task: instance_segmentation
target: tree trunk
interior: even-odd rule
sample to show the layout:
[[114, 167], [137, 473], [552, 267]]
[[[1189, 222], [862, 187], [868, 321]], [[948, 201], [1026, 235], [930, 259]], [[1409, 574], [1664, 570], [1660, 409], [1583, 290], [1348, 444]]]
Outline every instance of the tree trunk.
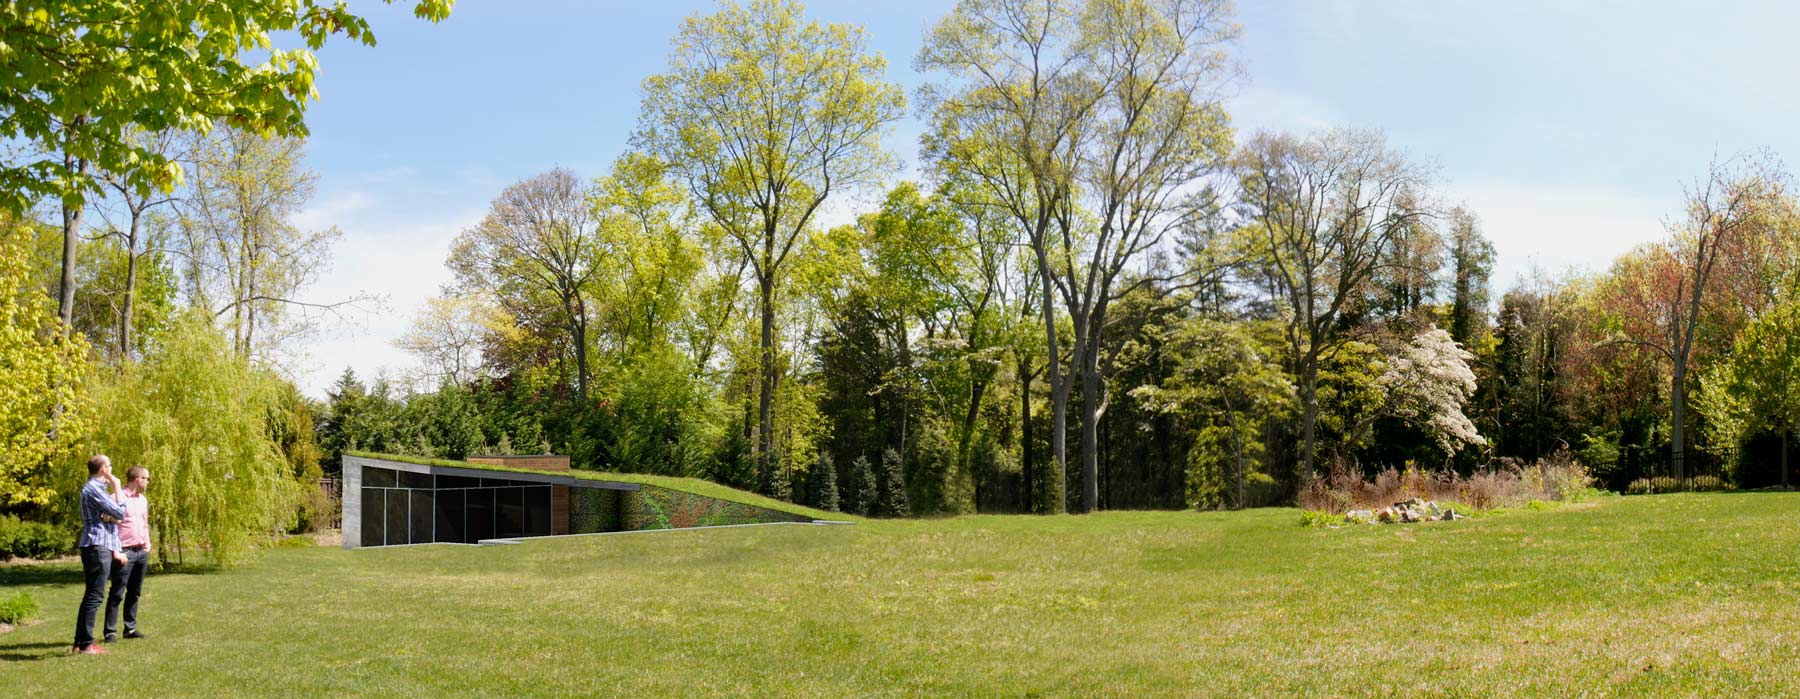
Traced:
[[1051, 442], [1051, 452], [1055, 463], [1057, 487], [1053, 512], [1057, 514], [1067, 513], [1067, 463], [1066, 436], [1068, 399], [1070, 383], [1060, 366], [1060, 356], [1054, 311], [1050, 301], [1052, 292], [1051, 282], [1040, 252], [1040, 279], [1042, 284], [1041, 307], [1041, 316], [1045, 323], [1047, 343], [1046, 373], [1049, 384], [1052, 409]]
[[[63, 226], [63, 249], [59, 290], [59, 317], [65, 326], [72, 327], [72, 319], [75, 288], [74, 269], [77, 247], [85, 206], [70, 207], [66, 196], [62, 204]], [[64, 165], [77, 173], [79, 179], [87, 173], [89, 165], [86, 161], [76, 158], [65, 150]], [[79, 130], [86, 122], [85, 116], [77, 116], [68, 127], [69, 131]]]
[[1303, 359], [1300, 393], [1303, 412], [1302, 417], [1302, 447], [1299, 474], [1301, 480], [1299, 487], [1304, 488], [1307, 481], [1315, 477], [1316, 443], [1316, 428], [1318, 417], [1317, 398], [1316, 394], [1318, 369], [1316, 356]]
[[137, 247], [142, 211], [134, 209], [127, 238], [127, 268], [124, 293], [124, 303], [119, 325], [119, 349], [121, 361], [130, 360], [131, 334], [133, 322], [137, 264], [138, 260]]
[[[962, 471], [962, 477], [968, 477], [977, 488], [979, 481], [973, 478], [971, 458], [973, 436], [981, 404], [985, 394], [988, 382], [986, 378], [972, 381], [970, 401], [962, 422], [958, 456], [958, 462]], [[978, 493], [972, 492], [972, 498], [977, 505], [977, 511], [980, 500]]]
[[777, 377], [774, 342], [774, 307], [772, 274], [765, 271], [759, 280], [760, 293], [760, 338], [759, 423], [759, 431], [756, 448], [761, 469], [771, 469], [773, 465], [771, 459], [774, 447], [773, 403]]
[[1078, 339], [1078, 344], [1084, 345], [1077, 350], [1083, 389], [1082, 411], [1080, 416], [1081, 432], [1081, 468], [1083, 484], [1082, 513], [1091, 513], [1099, 508], [1098, 425], [1100, 416], [1099, 375], [1097, 367], [1097, 347], [1093, 342], [1081, 343]]
[[245, 308], [248, 303], [248, 280], [249, 268], [247, 248], [251, 234], [247, 222], [240, 225], [240, 242], [237, 254], [237, 267], [233, 291], [233, 347], [236, 352], [247, 355], [244, 337]]
[[1028, 513], [1037, 513], [1034, 484], [1034, 465], [1032, 437], [1030, 389], [1033, 377], [1029, 370], [1029, 360], [1021, 354], [1017, 362], [1020, 385], [1020, 434], [1019, 441], [1021, 456], [1021, 472], [1023, 491], [1021, 502], [1023, 510]]
[[1228, 390], [1224, 397], [1225, 415], [1231, 435], [1234, 461], [1236, 466], [1235, 481], [1236, 488], [1235, 509], [1243, 509], [1245, 505], [1245, 478], [1246, 468], [1241, 435], [1238, 424], [1238, 419]]
[[74, 268], [78, 242], [83, 219], [83, 207], [70, 208], [66, 203], [62, 208], [63, 220], [63, 245], [59, 293], [59, 318], [65, 326], [72, 327], [72, 319], [75, 290]]
[[589, 395], [588, 345], [586, 339], [586, 325], [585, 304], [579, 292], [572, 293], [566, 304], [570, 313], [570, 326], [575, 348], [578, 396], [585, 402]]
[[1674, 367], [1672, 382], [1671, 466], [1673, 476], [1677, 479], [1685, 478], [1685, 440], [1684, 427], [1686, 407], [1685, 402], [1685, 377], [1686, 371], [1685, 362], [1678, 359]]

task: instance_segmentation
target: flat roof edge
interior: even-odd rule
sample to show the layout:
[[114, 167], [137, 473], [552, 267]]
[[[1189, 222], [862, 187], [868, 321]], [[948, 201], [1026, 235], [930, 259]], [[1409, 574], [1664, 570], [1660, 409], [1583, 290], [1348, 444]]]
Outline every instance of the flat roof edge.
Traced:
[[361, 466], [371, 466], [411, 472], [438, 475], [520, 481], [577, 487], [632, 491], [641, 490], [641, 484], [586, 478], [580, 478], [562, 473], [456, 467], [431, 464], [419, 464], [410, 462], [348, 455], [344, 458], [357, 460]]

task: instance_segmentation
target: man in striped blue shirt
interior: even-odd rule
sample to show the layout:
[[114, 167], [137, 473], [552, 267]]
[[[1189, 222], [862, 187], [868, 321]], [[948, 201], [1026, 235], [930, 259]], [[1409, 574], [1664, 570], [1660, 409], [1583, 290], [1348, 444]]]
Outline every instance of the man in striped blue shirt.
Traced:
[[88, 462], [90, 477], [80, 492], [79, 507], [83, 519], [78, 544], [84, 572], [86, 590], [79, 609], [72, 653], [101, 654], [106, 652], [100, 644], [94, 642], [93, 629], [95, 618], [104, 600], [111, 567], [117, 557], [121, 557], [116, 525], [127, 515], [119, 502], [122, 491], [119, 481], [112, 475], [110, 459], [104, 455], [95, 455]]

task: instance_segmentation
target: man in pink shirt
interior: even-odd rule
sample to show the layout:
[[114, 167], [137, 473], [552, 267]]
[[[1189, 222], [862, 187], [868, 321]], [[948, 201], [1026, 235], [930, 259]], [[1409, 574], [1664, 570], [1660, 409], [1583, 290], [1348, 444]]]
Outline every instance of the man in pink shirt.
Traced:
[[140, 464], [128, 468], [121, 505], [126, 515], [118, 525], [118, 538], [120, 550], [127, 561], [122, 565], [114, 566], [111, 572], [111, 585], [107, 600], [104, 630], [105, 642], [116, 642], [121, 596], [124, 604], [124, 638], [131, 639], [146, 637], [137, 629], [137, 608], [151, 546], [148, 522], [148, 508], [144, 492], [150, 480], [149, 471]]

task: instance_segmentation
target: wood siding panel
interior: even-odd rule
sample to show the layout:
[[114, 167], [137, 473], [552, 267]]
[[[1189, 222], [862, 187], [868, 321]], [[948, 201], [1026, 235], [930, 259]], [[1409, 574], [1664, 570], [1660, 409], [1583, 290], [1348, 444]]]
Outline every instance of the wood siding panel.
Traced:
[[472, 456], [464, 458], [466, 462], [549, 472], [566, 472], [571, 470], [570, 459], [565, 455], [538, 455], [536, 456]]

